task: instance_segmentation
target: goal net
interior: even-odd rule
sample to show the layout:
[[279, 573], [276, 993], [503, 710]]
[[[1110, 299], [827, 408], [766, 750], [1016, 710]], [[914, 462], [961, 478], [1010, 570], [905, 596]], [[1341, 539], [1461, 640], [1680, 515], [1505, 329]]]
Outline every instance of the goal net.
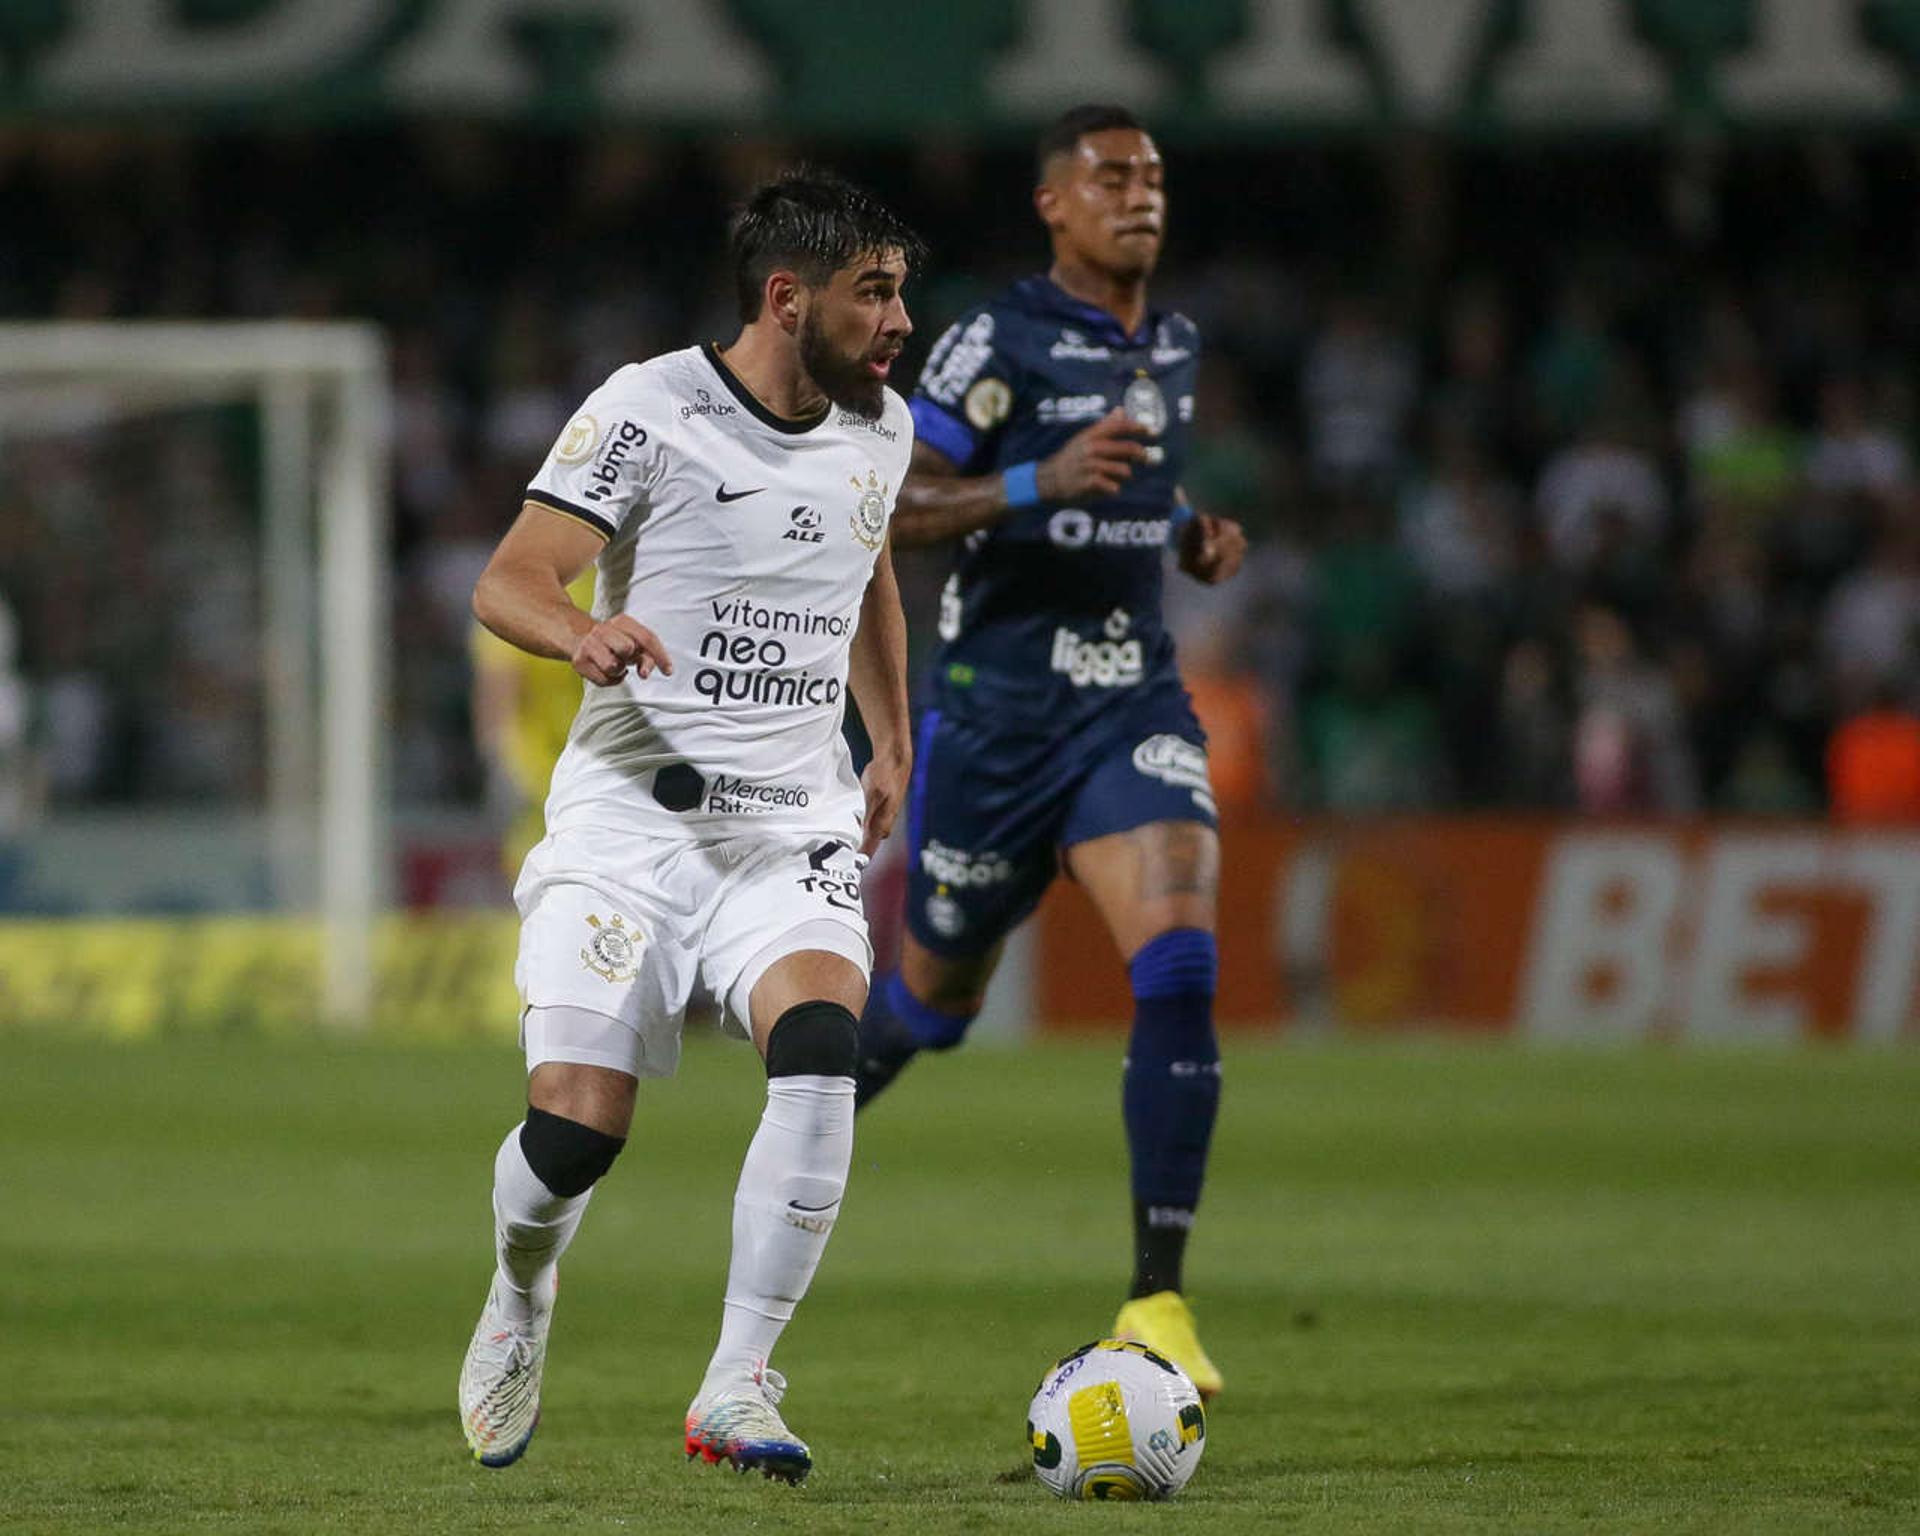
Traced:
[[372, 1016], [375, 920], [388, 904], [387, 817], [381, 729], [386, 693], [389, 390], [384, 339], [375, 327], [350, 323], [49, 323], [0, 324], [0, 681], [24, 678], [40, 752], [9, 751], [5, 707], [0, 714], [0, 856], [13, 847], [11, 911], [61, 915], [252, 910], [318, 917], [322, 952], [311, 1010], [343, 1023]]

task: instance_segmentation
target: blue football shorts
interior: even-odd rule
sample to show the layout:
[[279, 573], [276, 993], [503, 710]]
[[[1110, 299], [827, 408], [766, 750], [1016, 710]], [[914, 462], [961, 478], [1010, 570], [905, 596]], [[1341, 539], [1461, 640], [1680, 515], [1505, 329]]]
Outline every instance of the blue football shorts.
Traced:
[[1163, 820], [1218, 824], [1202, 730], [1176, 678], [1102, 710], [1066, 737], [1005, 730], [931, 709], [921, 719], [908, 807], [909, 867], [906, 917], [915, 939], [934, 954], [957, 958], [985, 953], [1030, 914], [1059, 869], [1061, 851], [1083, 842]]

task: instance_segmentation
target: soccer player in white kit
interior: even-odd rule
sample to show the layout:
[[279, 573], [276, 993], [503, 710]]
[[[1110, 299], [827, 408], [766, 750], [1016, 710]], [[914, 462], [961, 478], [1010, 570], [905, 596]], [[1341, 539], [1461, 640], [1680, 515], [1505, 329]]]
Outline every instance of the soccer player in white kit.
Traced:
[[[672, 1074], [689, 1000], [712, 999], [729, 1031], [752, 1040], [767, 1068], [767, 1105], [740, 1172], [720, 1339], [686, 1417], [686, 1453], [799, 1482], [812, 1458], [777, 1410], [786, 1383], [766, 1362], [819, 1262], [845, 1188], [851, 1152], [857, 1032], [872, 959], [860, 903], [860, 869], [893, 824], [911, 770], [904, 625], [888, 544], [889, 516], [913, 446], [911, 417], [886, 376], [911, 328], [900, 291], [920, 241], [874, 198], [832, 176], [800, 171], [761, 187], [735, 217], [730, 247], [743, 328], [731, 346], [689, 348], [615, 371], [564, 428], [476, 588], [473, 610], [486, 628], [532, 653], [569, 660], [588, 686], [546, 801], [547, 837], [528, 854], [514, 894], [523, 922], [516, 970], [529, 1075], [527, 1117], [504, 1138], [494, 1165], [496, 1270], [459, 1379], [459, 1409], [468, 1445], [483, 1464], [503, 1467], [523, 1454], [535, 1428], [559, 1259], [627, 1136], [638, 1078]], [[857, 780], [840, 730], [850, 688], [875, 749]], [[593, 612], [574, 607], [564, 589], [591, 562], [598, 562]]]

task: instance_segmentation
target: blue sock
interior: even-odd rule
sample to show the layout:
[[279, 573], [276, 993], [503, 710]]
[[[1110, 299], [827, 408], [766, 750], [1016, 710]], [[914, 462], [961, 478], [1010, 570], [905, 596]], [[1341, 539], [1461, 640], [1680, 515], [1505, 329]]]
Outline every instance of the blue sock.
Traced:
[[1180, 928], [1157, 935], [1137, 952], [1128, 968], [1136, 1007], [1123, 1080], [1123, 1115], [1131, 1152], [1135, 1235], [1134, 1297], [1181, 1288], [1184, 1251], [1200, 1196], [1221, 1087], [1220, 1058], [1212, 1018], [1218, 966], [1216, 940], [1206, 929]]
[[960, 1042], [973, 1016], [947, 1015], [920, 1002], [906, 987], [898, 971], [876, 978], [859, 1022], [859, 1058], [856, 1076], [856, 1111], [885, 1089], [921, 1049], [947, 1050]]

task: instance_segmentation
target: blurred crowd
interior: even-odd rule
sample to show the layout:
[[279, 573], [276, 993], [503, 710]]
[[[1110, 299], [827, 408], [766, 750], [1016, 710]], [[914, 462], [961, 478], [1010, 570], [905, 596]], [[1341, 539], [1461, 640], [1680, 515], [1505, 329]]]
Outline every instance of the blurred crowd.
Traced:
[[[1624, 814], [1749, 813], [1920, 819], [1920, 480], [1912, 462], [1920, 309], [1910, 144], [1824, 141], [1724, 146], [1621, 142], [1486, 146], [1347, 141], [1241, 150], [1170, 144], [1175, 231], [1155, 297], [1194, 315], [1206, 341], [1190, 497], [1245, 523], [1256, 548], [1242, 581], [1215, 593], [1172, 580], [1172, 614], [1226, 801], [1355, 813], [1494, 807]], [[720, 242], [730, 199], [793, 152], [781, 144], [514, 132], [444, 124], [350, 135], [238, 137], [14, 130], [0, 141], [0, 316], [23, 318], [370, 316], [389, 328], [396, 396], [392, 751], [397, 792], [411, 803], [478, 806], [491, 790], [472, 727], [468, 593], [525, 482], [580, 397], [620, 362], [732, 331]], [[263, 775], [257, 429], [244, 408], [16, 399], [0, 388], [0, 818], [31, 815], [33, 805], [257, 800]], [[932, 238], [936, 262], [910, 288], [919, 358], [954, 312], [1044, 258], [1019, 149], [940, 144], [818, 154], [892, 195]], [[928, 637], [943, 559], [902, 562], [917, 641]]]

